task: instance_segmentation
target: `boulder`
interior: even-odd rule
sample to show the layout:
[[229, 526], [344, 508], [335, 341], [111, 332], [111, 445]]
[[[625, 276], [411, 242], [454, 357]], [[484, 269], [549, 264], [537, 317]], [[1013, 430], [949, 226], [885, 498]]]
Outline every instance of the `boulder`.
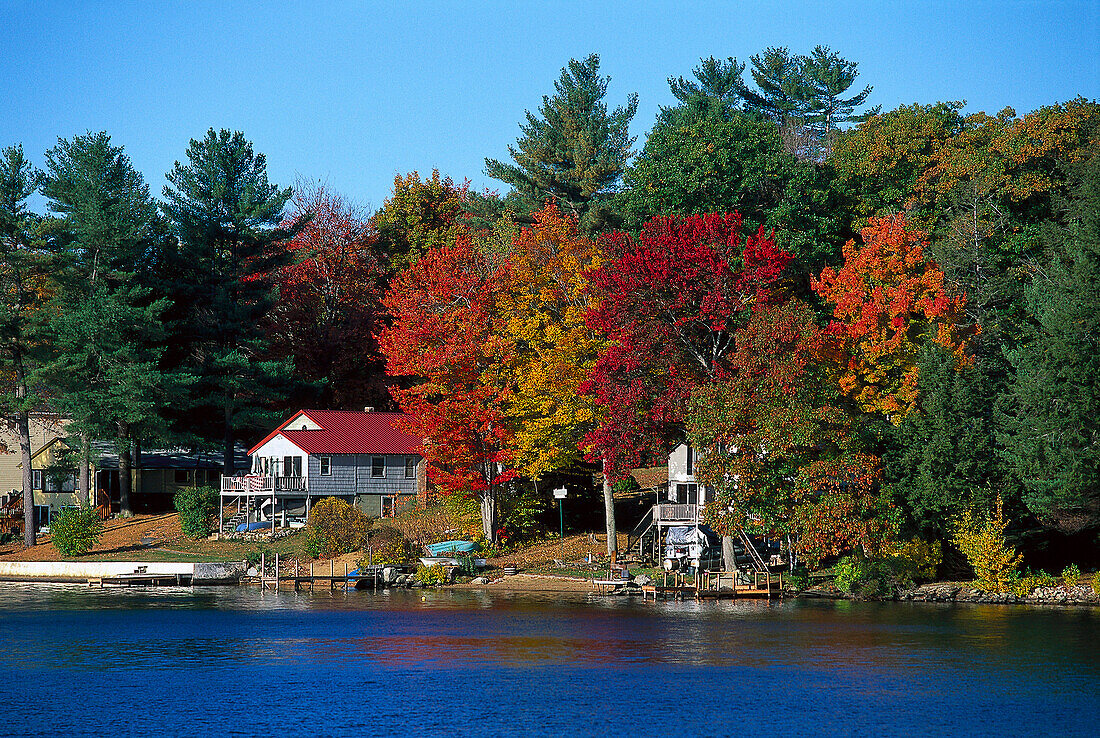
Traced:
[[393, 567], [384, 567], [382, 571], [382, 578], [384, 583], [389, 584], [395, 582], [398, 576], [398, 571]]
[[481, 586], [489, 584], [489, 580], [485, 577], [477, 577], [471, 581], [471, 584]]
[[650, 584], [654, 581], [650, 577], [644, 574], [640, 574], [635, 576], [632, 580], [634, 584], [641, 586], [645, 586]]

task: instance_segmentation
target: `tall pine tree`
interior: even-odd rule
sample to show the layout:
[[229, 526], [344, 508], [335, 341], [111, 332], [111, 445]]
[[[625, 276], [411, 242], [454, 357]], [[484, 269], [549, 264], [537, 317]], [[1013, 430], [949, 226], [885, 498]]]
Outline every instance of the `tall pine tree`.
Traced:
[[4, 149], [0, 154], [0, 367], [12, 378], [0, 394], [0, 406], [6, 422], [14, 424], [19, 441], [23, 483], [24, 519], [24, 543], [32, 547], [36, 542], [31, 472], [29, 414], [35, 403], [29, 380], [33, 352], [40, 343], [37, 338], [38, 313], [46, 297], [46, 281], [50, 260], [36, 239], [38, 219], [27, 207], [27, 199], [37, 191], [43, 175], [26, 159], [21, 144]]
[[590, 232], [602, 228], [610, 216], [605, 204], [620, 182], [634, 139], [629, 134], [629, 125], [637, 109], [637, 95], [631, 93], [626, 104], [609, 113], [605, 99], [610, 78], [599, 76], [599, 55], [591, 54], [582, 61], [571, 59], [555, 84], [555, 95], [544, 96], [537, 115], [526, 111], [527, 124], [521, 124], [522, 136], [508, 149], [515, 165], [486, 158], [486, 174], [514, 188], [518, 207], [527, 215], [542, 208], [548, 198], [554, 200], [561, 211], [578, 218], [583, 228]]
[[1100, 525], [1100, 153], [1095, 153], [1079, 170], [1077, 193], [1068, 225], [1055, 236], [1049, 257], [1041, 264], [1026, 292], [1030, 323], [1021, 346], [1008, 354], [1016, 373], [1009, 395], [1012, 404], [1005, 420], [1005, 453], [1024, 485], [1024, 502], [1040, 521], [1065, 533], [1073, 533]]
[[160, 319], [168, 301], [152, 299], [147, 268], [166, 234], [150, 190], [121, 147], [113, 146], [105, 131], [60, 140], [46, 155], [47, 175], [43, 190], [60, 221], [54, 232], [63, 258], [49, 328], [52, 357], [38, 371], [56, 394], [59, 407], [70, 417], [81, 438], [79, 493], [85, 503], [89, 502], [88, 458], [91, 438], [113, 438], [119, 454], [119, 487], [122, 512], [131, 512], [131, 445], [143, 436], [161, 435], [160, 411], [170, 391], [171, 376], [157, 370], [164, 330]]
[[187, 163], [176, 162], [168, 177], [163, 208], [179, 241], [176, 250], [167, 254], [162, 267], [167, 290], [172, 299], [173, 336], [164, 359], [169, 364], [184, 367], [198, 378], [192, 389], [191, 400], [176, 421], [199, 442], [222, 443], [225, 474], [233, 473], [235, 439], [241, 429], [258, 429], [274, 420], [273, 405], [286, 394], [293, 373], [291, 362], [263, 360], [268, 351], [262, 320], [273, 304], [273, 278], [291, 257], [287, 249], [271, 246], [294, 235], [301, 226], [297, 221], [288, 228], [278, 226], [292, 191], [269, 183], [264, 154], [257, 154], [241, 132], [210, 129], [201, 140], [192, 139], [186, 153]]

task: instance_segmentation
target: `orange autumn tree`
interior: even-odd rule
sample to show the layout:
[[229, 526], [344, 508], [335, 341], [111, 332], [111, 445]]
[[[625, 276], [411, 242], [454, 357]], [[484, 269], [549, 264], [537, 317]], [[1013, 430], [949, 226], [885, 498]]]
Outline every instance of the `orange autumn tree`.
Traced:
[[813, 290], [834, 307], [830, 330], [840, 338], [848, 353], [847, 367], [839, 374], [840, 387], [866, 412], [883, 414], [896, 426], [913, 407], [917, 397], [918, 353], [925, 340], [938, 343], [954, 355], [960, 364], [966, 361], [965, 337], [956, 322], [965, 298], [946, 295], [942, 270], [925, 256], [924, 233], [909, 226], [903, 214], [880, 218], [871, 218], [868, 226], [861, 231], [862, 245], [850, 240], [844, 247], [844, 265], [837, 270], [827, 266], [812, 283]]
[[480, 500], [484, 537], [497, 540], [496, 510], [499, 487], [512, 478], [509, 425], [502, 411], [508, 392], [486, 379], [506, 348], [494, 332], [495, 318], [507, 267], [498, 255], [475, 248], [466, 235], [460, 234], [452, 244], [431, 249], [395, 277], [383, 301], [393, 320], [378, 338], [391, 376], [420, 379], [410, 387], [392, 389], [392, 394], [403, 411], [409, 415], [407, 429], [426, 439], [421, 450], [427, 462], [429, 477], [444, 493], [475, 494]]

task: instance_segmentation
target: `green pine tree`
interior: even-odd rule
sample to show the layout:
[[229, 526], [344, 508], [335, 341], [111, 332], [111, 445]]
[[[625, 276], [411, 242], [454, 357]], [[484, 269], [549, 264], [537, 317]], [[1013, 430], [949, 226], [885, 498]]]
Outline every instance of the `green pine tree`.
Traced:
[[164, 332], [160, 319], [168, 300], [153, 300], [145, 280], [153, 253], [163, 244], [165, 229], [148, 187], [120, 146], [113, 146], [105, 131], [61, 140], [46, 153], [47, 173], [43, 188], [51, 210], [59, 216], [53, 232], [62, 258], [48, 329], [52, 356], [37, 373], [57, 393], [56, 404], [73, 420], [73, 429], [81, 436], [81, 458], [78, 489], [82, 501], [90, 503], [88, 466], [91, 438], [113, 438], [119, 454], [119, 482], [122, 512], [131, 512], [131, 445], [138, 438], [164, 434], [160, 415], [174, 377], [157, 370]]
[[165, 358], [166, 365], [182, 367], [198, 378], [191, 391], [191, 401], [175, 420], [198, 442], [221, 444], [226, 474], [232, 473], [234, 444], [240, 429], [259, 429], [273, 422], [278, 401], [287, 395], [292, 382], [292, 362], [264, 360], [269, 347], [261, 325], [274, 301], [272, 278], [291, 256], [286, 249], [271, 246], [294, 235], [300, 224], [283, 229], [279, 224], [292, 191], [269, 183], [264, 154], [257, 154], [241, 132], [209, 130], [202, 140], [192, 140], [186, 152], [187, 163], [177, 162], [167, 177], [164, 209], [179, 242], [175, 250], [167, 253], [161, 268], [166, 290], [174, 303], [169, 313], [174, 330]]
[[742, 67], [734, 58], [723, 62], [709, 57], [693, 70], [696, 81], [670, 77], [669, 84], [679, 104], [661, 110], [641, 152], [624, 174], [626, 187], [616, 199], [629, 227], [636, 229], [654, 215], [738, 211], [744, 219], [743, 232], [754, 233], [759, 226], [775, 229], [780, 246], [798, 255], [805, 266], [816, 268], [831, 257], [836, 257], [847, 233], [841, 233], [838, 202], [829, 182], [829, 171], [786, 151], [778, 128], [759, 112], [741, 109]]
[[634, 141], [627, 130], [637, 108], [637, 94], [630, 94], [626, 105], [609, 112], [605, 100], [609, 78], [599, 76], [599, 55], [591, 54], [582, 61], [571, 59], [555, 84], [555, 95], [544, 97], [537, 114], [526, 111], [527, 124], [521, 124], [522, 136], [508, 149], [515, 163], [509, 164], [486, 158], [486, 174], [513, 187], [515, 195], [503, 205], [516, 209], [521, 217], [541, 208], [547, 199], [555, 200], [563, 212], [575, 215], [589, 232], [603, 228], [611, 217], [606, 205], [620, 181]]
[[1077, 172], [1077, 196], [1071, 207], [1069, 222], [1055, 234], [1048, 258], [1039, 267], [1026, 292], [1026, 306], [1030, 321], [1019, 348], [1007, 352], [1016, 374], [1008, 396], [1012, 402], [1004, 420], [1004, 452], [1025, 486], [1024, 502], [1042, 523], [1068, 534], [1100, 525], [1100, 154], [1095, 153]]
[[26, 159], [21, 144], [3, 149], [0, 153], [0, 368], [12, 378], [0, 393], [0, 410], [7, 421], [15, 426], [19, 441], [22, 472], [25, 528], [24, 542], [28, 547], [36, 544], [31, 474], [29, 412], [37, 403], [29, 378], [36, 346], [41, 345], [37, 335], [38, 313], [45, 299], [44, 283], [51, 267], [51, 257], [42, 248], [38, 235], [39, 218], [27, 208], [27, 200], [39, 187], [43, 175]]

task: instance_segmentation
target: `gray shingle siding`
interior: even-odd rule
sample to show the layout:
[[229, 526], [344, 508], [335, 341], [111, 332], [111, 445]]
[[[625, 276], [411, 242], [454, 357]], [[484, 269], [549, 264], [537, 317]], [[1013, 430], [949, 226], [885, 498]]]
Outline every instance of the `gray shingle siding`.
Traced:
[[331, 459], [331, 476], [320, 476], [320, 458], [324, 453], [307, 457], [310, 495], [343, 494], [415, 494], [417, 490], [417, 481], [415, 477], [405, 478], [405, 455], [385, 455], [385, 477], [372, 477], [372, 455], [364, 454], [335, 454], [329, 455]]

